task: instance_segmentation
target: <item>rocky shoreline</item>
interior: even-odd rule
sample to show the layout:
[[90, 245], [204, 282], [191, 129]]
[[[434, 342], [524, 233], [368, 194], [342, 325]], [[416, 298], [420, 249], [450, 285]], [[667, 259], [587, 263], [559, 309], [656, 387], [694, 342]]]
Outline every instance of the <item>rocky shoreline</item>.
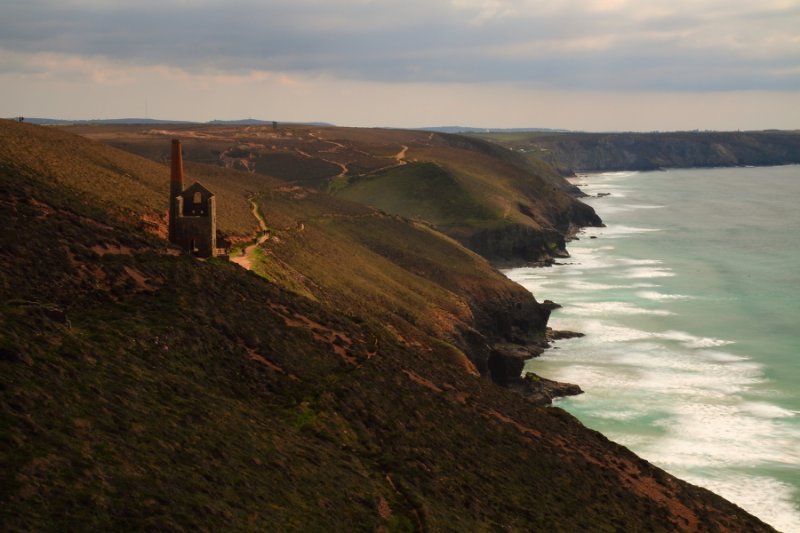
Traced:
[[[553, 348], [552, 343], [559, 340], [585, 336], [579, 332], [554, 330], [547, 325], [551, 312], [563, 306], [546, 298], [541, 302], [535, 301], [535, 296], [530, 293], [544, 328], [544, 334], [538, 337], [532, 336], [530, 331], [525, 331], [523, 336], [518, 335], [509, 342], [498, 342], [492, 345], [487, 363], [488, 375], [495, 383], [519, 393], [535, 405], [551, 405], [554, 398], [583, 394], [580, 385], [546, 379], [532, 372], [523, 372], [526, 361], [540, 356], [545, 350]], [[570, 223], [566, 231], [557, 238], [558, 245], [550, 248], [544, 253], [524, 261], [521, 265], [519, 258], [515, 260], [490, 258], [492, 265], [499, 271], [523, 266], [532, 267], [548, 267], [559, 264], [558, 259], [571, 257], [565, 246], [567, 242], [578, 239], [578, 235], [584, 226], [606, 226], [592, 210], [594, 216], [579, 223]], [[576, 186], [575, 196], [584, 195]], [[492, 328], [503, 337], [509, 338], [501, 332]], [[478, 368], [482, 375], [484, 369]]]
[[[528, 401], [537, 405], [551, 405], [554, 398], [579, 395], [584, 392], [579, 385], [547, 379], [533, 372], [523, 372], [526, 362], [542, 355], [545, 350], [557, 348], [552, 344], [559, 340], [582, 337], [583, 333], [565, 330], [556, 330], [546, 326], [544, 338], [535, 342], [523, 344], [504, 342], [498, 343], [492, 346], [488, 364], [488, 373], [492, 380], [499, 385], [523, 395]], [[539, 307], [546, 309], [549, 319], [549, 311], [562, 306], [546, 299]]]
[[520, 348], [515, 351], [522, 367], [518, 376], [509, 379], [504, 386], [523, 395], [531, 402], [537, 405], [551, 405], [554, 399], [562, 397], [579, 395], [584, 392], [579, 385], [571, 383], [552, 380], [541, 376], [533, 372], [522, 373], [526, 361], [540, 356], [545, 350], [557, 348], [551, 344], [558, 340], [583, 337], [584, 333], [564, 330], [557, 330], [547, 327], [546, 334], [546, 343], [543, 348], [539, 346], [524, 348]]
[[[544, 339], [524, 344], [500, 343], [493, 346], [489, 370], [491, 378], [497, 383], [524, 396], [529, 401], [537, 405], [551, 405], [555, 398], [578, 395], [584, 392], [579, 385], [547, 379], [532, 372], [523, 373], [525, 362], [540, 356], [545, 350], [555, 348], [552, 343], [559, 340], [582, 337], [584, 333], [565, 330], [556, 330], [546, 325]], [[547, 299], [538, 303], [538, 307], [544, 311], [546, 324], [552, 311], [563, 306]], [[557, 264], [555, 257], [551, 257], [546, 261], [529, 262], [526, 266], [547, 267]], [[577, 239], [580, 228], [572, 227], [564, 239], [565, 241]], [[494, 264], [497, 269], [518, 267], [520, 265]], [[502, 361], [502, 365], [497, 363], [495, 368], [491, 367], [492, 357], [497, 361]], [[557, 257], [569, 257], [569, 253], [563, 248], [563, 254]]]

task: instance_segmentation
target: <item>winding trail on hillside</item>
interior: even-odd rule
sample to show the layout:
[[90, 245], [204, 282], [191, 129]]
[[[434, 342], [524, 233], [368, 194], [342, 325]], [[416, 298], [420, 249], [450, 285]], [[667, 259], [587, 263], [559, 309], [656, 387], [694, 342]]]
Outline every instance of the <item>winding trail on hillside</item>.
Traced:
[[398, 166], [407, 164], [407, 161], [405, 159], [407, 152], [409, 148], [407, 145], [401, 145], [401, 149], [394, 157], [397, 162], [398, 160]]
[[405, 158], [409, 148], [407, 145], [401, 145], [401, 149], [394, 155], [389, 157], [395, 160], [395, 163], [382, 167], [372, 170], [363, 175], [373, 175], [406, 165], [409, 163]]
[[324, 143], [333, 144], [334, 148], [327, 150], [321, 150], [320, 153], [335, 153], [339, 150], [345, 150], [349, 148], [341, 143], [334, 141], [324, 139], [321, 137], [312, 133], [310, 136], [319, 140]]
[[[326, 153], [336, 154], [342, 151], [352, 151], [374, 158], [375, 154], [370, 153], [342, 143], [324, 138], [319, 132], [310, 132], [309, 137], [318, 141], [332, 145], [332, 148], [327, 150], [320, 150], [317, 154], [316, 158], [322, 161], [338, 166], [342, 171], [332, 179], [345, 177], [351, 172], [347, 162], [320, 157], [319, 154]], [[400, 149], [397, 153], [390, 157], [396, 161], [393, 164], [370, 171], [366, 175], [374, 174], [408, 164], [405, 158], [409, 149], [408, 145], [401, 145]], [[310, 154], [297, 149], [297, 151], [300, 155], [311, 158], [315, 157]]]
[[251, 195], [249, 200], [251, 204], [251, 212], [258, 222], [259, 230], [255, 243], [248, 246], [243, 249], [241, 255], [229, 258], [231, 261], [248, 270], [252, 270], [255, 254], [255, 249], [269, 239], [269, 232], [265, 221], [258, 210], [258, 206]]
[[[311, 138], [319, 140], [321, 142], [333, 145], [333, 148], [326, 150], [321, 150], [317, 153], [337, 153], [341, 150], [346, 150], [351, 149], [347, 146], [338, 142], [325, 139], [318, 134], [312, 133], [308, 134]], [[349, 169], [346, 163], [325, 158], [320, 157], [319, 159], [325, 162], [338, 166], [342, 171], [336, 176], [333, 179], [344, 177], [349, 173]]]
[[336, 165], [340, 167], [341, 171], [335, 178], [340, 178], [346, 176], [349, 172], [349, 168], [343, 163], [338, 162], [329, 160], [327, 159], [321, 159], [324, 161]]

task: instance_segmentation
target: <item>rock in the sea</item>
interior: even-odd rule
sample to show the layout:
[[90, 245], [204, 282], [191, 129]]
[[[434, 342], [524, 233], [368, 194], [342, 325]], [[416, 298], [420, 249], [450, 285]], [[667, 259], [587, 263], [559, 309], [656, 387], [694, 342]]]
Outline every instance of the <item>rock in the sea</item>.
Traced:
[[548, 299], [549, 300], [545, 300], [539, 305], [542, 307], [551, 311], [562, 307], [562, 305], [554, 302]]
[[578, 385], [550, 380], [531, 372], [526, 372], [525, 376], [518, 378], [508, 385], [508, 387], [520, 393], [528, 399], [528, 401], [537, 405], [550, 405], [553, 399], [558, 397], [578, 395], [584, 393]]
[[586, 335], [584, 333], [566, 330], [554, 330], [551, 328], [547, 328], [546, 334], [548, 341], [553, 341], [565, 339], [584, 337]]

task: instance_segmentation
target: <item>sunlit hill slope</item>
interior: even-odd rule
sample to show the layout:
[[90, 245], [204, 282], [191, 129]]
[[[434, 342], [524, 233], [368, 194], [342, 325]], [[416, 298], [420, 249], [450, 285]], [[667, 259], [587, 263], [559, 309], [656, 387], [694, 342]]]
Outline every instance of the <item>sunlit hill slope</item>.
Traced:
[[568, 194], [569, 185], [549, 166], [485, 141], [447, 134], [402, 130], [288, 126], [275, 129], [266, 126], [230, 127], [196, 125], [167, 127], [158, 130], [143, 126], [85, 126], [70, 128], [75, 132], [158, 161], [169, 157], [163, 138], [173, 135], [183, 139], [188, 160], [240, 169], [276, 178], [291, 184], [326, 192], [411, 219], [424, 221], [489, 259], [499, 262], [546, 261], [565, 254], [564, 236], [579, 226], [601, 224], [593, 210]]

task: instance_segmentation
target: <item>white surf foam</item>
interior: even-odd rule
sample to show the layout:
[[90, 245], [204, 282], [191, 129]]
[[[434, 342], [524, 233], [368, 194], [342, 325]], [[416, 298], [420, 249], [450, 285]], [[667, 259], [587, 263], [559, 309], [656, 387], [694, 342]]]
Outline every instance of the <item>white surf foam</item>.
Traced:
[[649, 338], [650, 334], [642, 330], [610, 324], [604, 321], [596, 320], [588, 320], [580, 323], [579, 327], [581, 332], [585, 333], [586, 337], [578, 339], [572, 339], [571, 342], [575, 342], [585, 340], [585, 342], [598, 343], [607, 343], [615, 346], [619, 343]]
[[620, 277], [634, 279], [649, 279], [669, 277], [674, 277], [676, 274], [667, 268], [650, 268], [642, 267], [640, 268], [631, 268], [622, 273]]
[[639, 174], [639, 171], [610, 171], [608, 172], [603, 172], [595, 174], [586, 174], [585, 177], [590, 178], [596, 177], [603, 178], [628, 178]]
[[746, 402], [739, 407], [747, 414], [763, 418], [790, 418], [800, 416], [800, 412], [789, 410], [776, 405], [764, 402]]
[[[667, 436], [659, 441], [648, 453], [656, 462], [673, 465], [684, 470], [700, 467], [726, 468], [751, 467], [756, 464], [796, 465], [800, 460], [800, 449], [795, 445], [800, 436], [796, 427], [781, 424], [781, 418], [758, 416], [735, 401], [709, 401], [705, 398], [696, 398], [701, 401], [680, 402], [674, 405], [674, 416], [661, 421], [668, 431]], [[754, 447], [754, 440], [760, 444]]]
[[800, 532], [800, 512], [796, 507], [797, 494], [792, 486], [773, 478], [747, 475], [710, 475], [705, 472], [701, 475], [691, 472], [686, 472], [682, 477], [689, 482], [702, 486], [734, 502], [747, 511], [763, 520], [778, 530], [786, 533], [793, 532]]
[[666, 340], [671, 340], [679, 342], [688, 348], [709, 348], [729, 345], [735, 343], [735, 341], [705, 337], [696, 336], [686, 332], [680, 331], [673, 331], [672, 330], [659, 333], [653, 333], [654, 337]]
[[658, 265], [663, 264], [663, 260], [653, 259], [637, 259], [625, 258], [621, 258], [617, 260], [620, 264], [627, 265], [635, 266], [654, 265]]
[[[628, 204], [621, 204], [619, 205], [603, 205], [602, 210], [604, 217], [610, 214], [624, 213], [633, 211], [642, 210], [660, 209], [666, 207], [662, 205], [650, 205]], [[610, 196], [624, 197], [624, 195], [620, 195], [619, 192], [612, 192]]]
[[[552, 327], [585, 332], [587, 337], [560, 341], [557, 349], [528, 364], [545, 376], [581, 384], [586, 394], [562, 402], [589, 426], [598, 429], [676, 475], [717, 492], [784, 531], [800, 531], [800, 486], [797, 482], [800, 462], [800, 411], [794, 402], [796, 389], [786, 388], [785, 379], [772, 382], [764, 367], [743, 354], [751, 338], [720, 323], [719, 314], [700, 313], [693, 300], [707, 308], [722, 301], [719, 293], [702, 285], [703, 277], [715, 274], [702, 270], [688, 285], [682, 282], [693, 274], [685, 269], [684, 257], [666, 249], [664, 254], [653, 252], [652, 240], [680, 235], [686, 228], [656, 222], [657, 211], [635, 213], [634, 209], [656, 209], [661, 202], [679, 207], [667, 197], [651, 195], [642, 185], [646, 177], [634, 184], [620, 172], [578, 179], [590, 185], [588, 193], [611, 192], [608, 198], [590, 199], [610, 227], [589, 229], [585, 234], [598, 239], [582, 239], [570, 244], [573, 266], [558, 267], [546, 272], [557, 274], [547, 292], [536, 295], [551, 298], [566, 306], [553, 314]], [[678, 310], [680, 314], [652, 317], [642, 311]], [[666, 260], [637, 258], [636, 252]], [[650, 244], [638, 246], [645, 238]]]
[[653, 205], [633, 204], [628, 204], [627, 207], [629, 207], [633, 209], [661, 209], [667, 207], [666, 205]]
[[694, 298], [693, 296], [678, 294], [671, 294], [663, 293], [655, 291], [640, 291], [635, 294], [640, 298], [655, 301], [689, 300]]
[[619, 288], [622, 286], [600, 283], [594, 283], [586, 281], [578, 279], [580, 280], [570, 280], [565, 283], [566, 288], [576, 291], [605, 291]]
[[[702, 355], [710, 360], [722, 362], [733, 362], [750, 361], [747, 357], [740, 355], [735, 354], [728, 352], [723, 352], [705, 349], [702, 353]], [[726, 341], [730, 344], [734, 344], [734, 341]]]
[[602, 228], [586, 228], [585, 233], [590, 236], [595, 236], [599, 238], [619, 238], [631, 235], [658, 232], [663, 230], [656, 228], [650, 228], [633, 226], [617, 225]]
[[623, 289], [652, 288], [656, 288], [657, 285], [647, 283], [625, 284], [611, 284], [590, 282], [579, 279], [573, 280], [566, 280], [563, 284], [565, 288], [571, 290], [579, 292], [600, 291]]
[[603, 302], [574, 302], [560, 311], [565, 314], [586, 316], [601, 315], [605, 316], [612, 315], [641, 315], [668, 316], [676, 314], [670, 311], [661, 309], [648, 309], [624, 302], [614, 301], [607, 301]]

